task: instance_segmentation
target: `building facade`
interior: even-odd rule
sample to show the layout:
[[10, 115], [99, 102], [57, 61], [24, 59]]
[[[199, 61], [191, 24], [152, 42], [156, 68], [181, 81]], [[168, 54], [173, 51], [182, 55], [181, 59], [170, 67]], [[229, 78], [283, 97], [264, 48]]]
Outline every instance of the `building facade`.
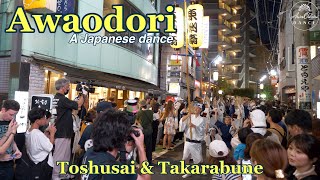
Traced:
[[[18, 0], [15, 4], [8, 0], [2, 0], [0, 19], [0, 40], [0, 65], [1, 69], [0, 78], [0, 90], [1, 100], [8, 98], [13, 98], [14, 91], [30, 91], [29, 95], [40, 94], [55, 94], [54, 83], [58, 78], [65, 77], [71, 80], [72, 84], [72, 91], [69, 98], [75, 97], [77, 93], [75, 87], [78, 82], [85, 82], [89, 86], [95, 88], [95, 92], [89, 96], [89, 107], [93, 107], [99, 99], [105, 99], [111, 97], [115, 98], [119, 106], [122, 106], [125, 99], [140, 98], [144, 98], [145, 94], [154, 90], [158, 90], [159, 44], [140, 44], [139, 42], [123, 44], [98, 44], [95, 46], [91, 44], [73, 43], [69, 43], [74, 33], [65, 33], [58, 27], [56, 33], [50, 33], [48, 29], [43, 33], [5, 33], [5, 29], [10, 24], [16, 5], [23, 5], [23, 0]], [[131, 14], [137, 13], [141, 14], [158, 13], [160, 5], [157, 0], [141, 0], [137, 1], [129, 0], [119, 0], [115, 1], [103, 0], [90, 1], [80, 0], [75, 0], [75, 7], [73, 13], [78, 14], [80, 18], [84, 17], [87, 13], [95, 13], [103, 17], [116, 11], [112, 7], [113, 4], [123, 4], [124, 14], [125, 18]], [[123, 35], [139, 37], [145, 35], [147, 32], [136, 33], [126, 32], [112, 35], [124, 36]], [[97, 33], [88, 35], [110, 36], [110, 34], [103, 29]], [[29, 12], [26, 13], [31, 26], [35, 27], [35, 22], [30, 16]], [[86, 32], [77, 34], [77, 37], [81, 39], [85, 38]], [[146, 34], [152, 36], [156, 34]]]
[[[290, 20], [290, 15], [293, 4], [285, 1], [281, 5], [282, 8], [279, 14], [279, 53], [278, 60], [279, 76], [279, 80], [278, 93], [280, 97], [282, 103], [289, 104], [294, 106], [296, 102], [296, 85], [297, 81], [295, 56], [296, 51], [294, 45], [295, 34], [294, 33], [295, 29]], [[312, 98], [312, 105], [314, 112], [317, 110], [317, 103], [320, 102], [320, 88], [319, 84], [320, 76], [320, 66], [319, 68], [320, 60], [319, 56], [320, 54], [320, 28], [319, 24], [313, 28], [310, 31], [309, 29], [310, 37], [309, 36], [311, 64], [310, 63], [311, 70], [311, 74], [312, 82], [311, 80]], [[315, 11], [319, 11], [320, 5], [318, 1], [314, 0], [310, 1], [319, 9], [311, 9], [316, 13]]]
[[[258, 73], [265, 71], [266, 60], [268, 57], [268, 52], [265, 46], [257, 43], [259, 40], [257, 35], [256, 20], [254, 11], [249, 6], [248, 1], [242, 0], [202, 0], [205, 8], [205, 15], [210, 16], [210, 46], [209, 46], [207, 59], [209, 66], [219, 54], [223, 58], [223, 62], [212, 71], [218, 71], [220, 78], [235, 88], [252, 88], [256, 91], [260, 76], [263, 75]], [[263, 51], [265, 53], [257, 55], [259, 52]]]

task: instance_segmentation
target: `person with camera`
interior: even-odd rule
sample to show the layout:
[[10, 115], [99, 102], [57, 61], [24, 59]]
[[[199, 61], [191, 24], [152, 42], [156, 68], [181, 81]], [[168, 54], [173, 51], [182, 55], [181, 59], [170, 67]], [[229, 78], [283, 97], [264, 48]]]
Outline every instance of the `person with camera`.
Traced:
[[[89, 149], [85, 154], [83, 164], [88, 165], [90, 161], [94, 165], [111, 165], [123, 165], [124, 163], [117, 160], [118, 152], [123, 148], [126, 152], [126, 160], [129, 159], [129, 156], [135, 147], [138, 153], [140, 165], [141, 166], [142, 162], [147, 161], [146, 154], [144, 147], [144, 135], [141, 129], [133, 128], [128, 120], [125, 112], [117, 111], [111, 109], [102, 113], [96, 120], [93, 125], [94, 129], [92, 136], [93, 140], [93, 147]], [[151, 175], [129, 174], [101, 174], [101, 170], [99, 170], [100, 174], [88, 174], [82, 175], [82, 179], [91, 180], [95, 179], [122, 180], [147, 180], [151, 179]], [[121, 160], [121, 153], [120, 158]]]
[[[73, 176], [67, 175], [59, 175], [60, 167], [56, 165], [56, 161], [65, 161], [69, 162], [71, 157], [71, 140], [74, 135], [73, 126], [72, 110], [76, 110], [80, 109], [84, 102], [85, 97], [87, 93], [83, 88], [82, 93], [79, 94], [78, 101], [74, 101], [70, 100], [65, 96], [69, 93], [70, 87], [70, 80], [63, 78], [55, 81], [55, 87], [57, 91], [56, 95], [54, 97], [53, 101], [56, 105], [57, 117], [55, 121], [55, 124], [57, 131], [55, 134], [55, 145], [53, 157], [54, 162], [54, 166], [52, 176], [52, 180], [61, 179], [65, 179]], [[67, 167], [64, 168], [68, 169]]]

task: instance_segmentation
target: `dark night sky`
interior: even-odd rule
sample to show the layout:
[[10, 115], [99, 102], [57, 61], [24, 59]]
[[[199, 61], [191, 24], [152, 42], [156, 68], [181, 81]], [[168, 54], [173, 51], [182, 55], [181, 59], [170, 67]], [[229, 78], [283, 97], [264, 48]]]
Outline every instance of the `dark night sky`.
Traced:
[[277, 43], [278, 23], [277, 25], [278, 18], [277, 17], [279, 11], [280, 5], [281, 0], [248, 0], [248, 4], [251, 10], [252, 9], [255, 13], [256, 11], [254, 4], [254, 3], [258, 2], [259, 12], [259, 18], [260, 30], [262, 42], [264, 44], [270, 49], [272, 49], [270, 44], [274, 45], [274, 43]]
[[[247, 0], [247, 3], [251, 10], [255, 11], [256, 12], [254, 4], [256, 3], [254, 2], [258, 2], [259, 12], [259, 17], [260, 31], [262, 43], [266, 45], [267, 48], [271, 50], [272, 45], [274, 45], [274, 43], [277, 43], [278, 24], [277, 23], [278, 18], [277, 17], [279, 10], [281, 0]], [[183, 3], [184, 0], [176, 0], [177, 3]], [[191, 2], [189, 1], [191, 0], [187, 0], [187, 3]], [[257, 32], [258, 36], [260, 34]], [[254, 26], [256, 26], [257, 27], [256, 23]], [[257, 29], [258, 32], [258, 28]]]

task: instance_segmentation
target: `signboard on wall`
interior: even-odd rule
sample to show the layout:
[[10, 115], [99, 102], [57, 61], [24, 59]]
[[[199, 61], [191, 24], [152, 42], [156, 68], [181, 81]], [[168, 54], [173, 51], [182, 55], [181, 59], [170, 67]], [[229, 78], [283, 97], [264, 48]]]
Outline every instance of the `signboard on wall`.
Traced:
[[73, 13], [72, 14], [76, 13], [76, 6], [77, 0], [57, 0], [57, 13], [65, 15], [65, 14], [69, 14]]
[[310, 53], [309, 46], [300, 46], [296, 48], [296, 49], [297, 79], [296, 84], [297, 82], [297, 102], [299, 107], [297, 108], [305, 110], [310, 110], [311, 108], [311, 76], [310, 71], [311, 73], [310, 66]]
[[29, 92], [21, 91], [16, 91], [15, 94], [15, 98], [14, 98], [20, 105], [20, 109], [16, 116], [16, 121], [19, 125], [17, 131], [17, 133], [22, 133], [26, 132], [28, 123], [29, 100]]
[[41, 95], [36, 95], [32, 96], [31, 101], [31, 109], [35, 107], [41, 108], [47, 110], [45, 111], [50, 111], [52, 108], [53, 102], [53, 98], [54, 96], [50, 94], [43, 94]]
[[181, 66], [182, 65], [182, 61], [180, 60], [176, 61], [178, 60], [170, 60], [169, 63], [170, 66]]
[[209, 30], [210, 32], [209, 25], [209, 16], [204, 16], [203, 19], [203, 31], [204, 37], [202, 45], [201, 44], [200, 48], [208, 48], [209, 46]]

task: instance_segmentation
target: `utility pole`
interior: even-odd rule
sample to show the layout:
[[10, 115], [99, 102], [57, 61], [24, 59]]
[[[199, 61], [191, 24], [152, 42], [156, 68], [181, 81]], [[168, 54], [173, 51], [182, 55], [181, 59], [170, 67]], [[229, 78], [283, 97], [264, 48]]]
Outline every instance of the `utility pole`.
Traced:
[[[313, 13], [308, 10], [308, 6], [311, 10], [313, 5], [305, 1], [297, 0], [293, 0], [293, 5], [290, 19], [293, 26], [295, 54], [296, 72], [296, 108], [304, 110], [311, 112], [312, 111], [311, 102], [311, 83], [310, 48], [309, 33], [309, 29], [315, 26], [313, 23], [318, 23], [319, 17], [315, 18], [308, 16], [303, 16], [308, 13]], [[318, 16], [317, 14], [314, 15]]]
[[[9, 99], [14, 99], [15, 90], [16, 91], [28, 91], [29, 89], [29, 83], [30, 67], [30, 63], [24, 62], [21, 61], [22, 53], [22, 33], [18, 32], [17, 32], [12, 34], [12, 42], [10, 67], [9, 84], [9, 94], [8, 92]], [[23, 0], [16, 0], [14, 5], [15, 7], [22, 6], [23, 6]], [[17, 28], [18, 31], [22, 28], [20, 24]]]

